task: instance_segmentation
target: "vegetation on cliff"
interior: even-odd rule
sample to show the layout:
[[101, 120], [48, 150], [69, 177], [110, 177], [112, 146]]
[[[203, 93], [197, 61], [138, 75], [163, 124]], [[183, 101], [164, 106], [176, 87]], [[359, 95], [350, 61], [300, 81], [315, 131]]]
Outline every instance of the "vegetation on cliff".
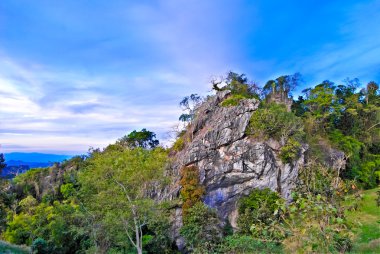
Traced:
[[[354, 251], [375, 251], [380, 236], [375, 231], [379, 218], [376, 203], [376, 192], [371, 190], [362, 194], [362, 190], [374, 188], [380, 183], [380, 97], [379, 86], [374, 82], [369, 82], [363, 89], [358, 80], [346, 80], [340, 85], [327, 81], [303, 91], [303, 95], [292, 102], [288, 96], [301, 80], [299, 74], [283, 76], [269, 82], [260, 90], [256, 84], [248, 82], [247, 76], [230, 72], [226, 79], [213, 84], [215, 90], [229, 90], [229, 95], [220, 103], [220, 107], [234, 107], [247, 98], [261, 101], [260, 107], [252, 115], [245, 135], [252, 139], [277, 142], [276, 155], [283, 165], [291, 164], [299, 158], [302, 145], [307, 145], [306, 164], [299, 172], [297, 185], [288, 204], [279, 194], [268, 189], [254, 189], [238, 202], [237, 228], [231, 228], [225, 218], [218, 218], [217, 213], [203, 202], [207, 188], [202, 185], [199, 170], [195, 165], [187, 165], [179, 172], [180, 182], [180, 198], [168, 201], [162, 194], [172, 179], [170, 164], [176, 155], [190, 142], [192, 133], [186, 133], [197, 116], [197, 109], [203, 100], [196, 94], [186, 97], [180, 104], [186, 112], [179, 118], [184, 122], [185, 130], [171, 148], [160, 147], [154, 133], [145, 129], [134, 131], [105, 148], [91, 150], [88, 155], [75, 157], [63, 163], [47, 168], [32, 169], [11, 181], [0, 180], [0, 238], [12, 243], [29, 245], [37, 253], [174, 253], [178, 251], [173, 238], [173, 217], [182, 215], [173, 213], [174, 208], [183, 207], [183, 226], [179, 233], [185, 240], [187, 249], [196, 253], [253, 253], [310, 252], [339, 253]], [[344, 151], [347, 166], [336, 169], [325, 159], [329, 150]], [[0, 171], [5, 162], [0, 155]]]

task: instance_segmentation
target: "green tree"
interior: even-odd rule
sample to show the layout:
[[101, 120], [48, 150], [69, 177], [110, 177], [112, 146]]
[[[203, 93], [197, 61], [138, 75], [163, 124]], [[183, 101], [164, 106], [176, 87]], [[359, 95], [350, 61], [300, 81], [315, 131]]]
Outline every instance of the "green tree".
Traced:
[[119, 139], [117, 143], [125, 147], [133, 148], [140, 147], [146, 149], [152, 149], [158, 146], [160, 141], [156, 139], [156, 134], [153, 132], [149, 131], [144, 128], [140, 131], [135, 130], [130, 133], [126, 136], [123, 137]]
[[185, 238], [187, 246], [196, 253], [212, 253], [216, 249], [222, 238], [221, 230], [218, 219], [216, 213], [204, 204], [201, 202], [195, 203], [195, 205], [188, 209], [188, 213], [183, 219], [183, 225], [180, 231], [181, 235]]
[[193, 120], [195, 116], [195, 112], [197, 108], [202, 102], [203, 101], [202, 97], [196, 94], [192, 94], [189, 96], [187, 96], [182, 99], [179, 105], [180, 105], [181, 109], [186, 113], [181, 114], [179, 118], [179, 120], [185, 123], [189, 123]]
[[268, 97], [269, 95], [278, 96], [284, 101], [289, 96], [291, 91], [295, 89], [299, 84], [301, 81], [301, 77], [300, 73], [296, 73], [292, 75], [284, 75], [279, 77], [274, 80], [270, 80], [265, 84], [263, 88], [262, 93], [264, 97]]
[[103, 228], [108, 238], [122, 246], [128, 247], [128, 243], [134, 247], [139, 254], [143, 251], [144, 228], [148, 225], [150, 218], [160, 212], [157, 205], [149, 196], [149, 193], [165, 182], [163, 171], [167, 161], [167, 151], [159, 147], [151, 150], [139, 148], [133, 149], [126, 149], [117, 145], [111, 145], [102, 152], [94, 155], [88, 163], [86, 169], [79, 174], [79, 182], [81, 186], [81, 197], [88, 212], [94, 219], [94, 226], [93, 230], [95, 237], [95, 242], [104, 237], [98, 229]]

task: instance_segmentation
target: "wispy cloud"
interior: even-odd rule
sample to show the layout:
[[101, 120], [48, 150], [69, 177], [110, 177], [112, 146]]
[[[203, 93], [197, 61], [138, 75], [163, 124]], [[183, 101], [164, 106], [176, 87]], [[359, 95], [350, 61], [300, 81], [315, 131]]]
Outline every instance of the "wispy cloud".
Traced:
[[255, 1], [238, 0], [204, 1], [167, 0], [151, 1], [92, 1], [91, 6], [82, 1], [64, 1], [52, 4], [48, 1], [40, 1], [30, 4], [4, 0], [0, 4], [0, 113], [0, 141], [3, 151], [45, 151], [83, 153], [91, 146], [102, 147], [135, 129], [147, 128], [158, 133], [161, 138], [175, 125], [181, 112], [177, 104], [182, 97], [192, 93], [207, 94], [210, 89], [209, 81], [213, 75], [222, 75], [231, 70], [246, 73], [252, 79], [262, 84], [276, 76], [297, 72], [304, 74], [307, 86], [328, 78], [338, 82], [346, 76], [358, 77], [364, 81], [371, 79], [380, 79], [380, 47], [378, 39], [380, 35], [379, 0], [353, 1], [349, 0], [329, 1], [290, 1], [280, 3], [261, 0]]
[[[51, 149], [56, 151], [76, 153], [86, 151], [88, 147], [102, 147], [114, 141], [131, 130], [146, 127], [162, 134], [175, 124], [180, 111], [169, 95], [159, 90], [153, 93], [150, 86], [142, 89], [146, 94], [151, 93], [152, 96], [142, 96], [144, 100], [140, 100], [136, 94], [124, 92], [130, 88], [123, 86], [119, 83], [110, 87], [108, 81], [114, 78], [105, 79], [92, 76], [72, 75], [59, 72], [55, 73], [42, 67], [36, 72], [32, 69], [24, 67], [8, 58], [4, 61], [0, 60], [0, 69], [7, 72], [0, 71], [0, 93], [3, 97], [0, 101], [0, 116], [2, 120], [0, 126], [0, 138], [3, 151], [12, 151], [15, 145], [21, 145], [29, 150], [44, 151]], [[160, 103], [156, 100], [161, 96], [162, 101]], [[21, 73], [25, 74], [15, 79]]]

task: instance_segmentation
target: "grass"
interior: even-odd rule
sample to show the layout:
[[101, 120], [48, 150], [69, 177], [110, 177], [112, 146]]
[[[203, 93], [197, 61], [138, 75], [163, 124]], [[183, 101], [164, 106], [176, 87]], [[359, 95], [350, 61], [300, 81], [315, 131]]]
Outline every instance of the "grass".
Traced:
[[353, 250], [349, 253], [380, 253], [380, 207], [378, 207], [376, 203], [377, 193], [376, 193], [380, 188], [376, 188], [370, 190], [364, 191], [362, 200], [360, 201], [356, 210], [346, 212], [346, 216], [348, 221], [352, 226], [352, 230], [355, 236], [354, 241]]
[[26, 254], [31, 253], [31, 252], [30, 248], [27, 247], [14, 245], [3, 241], [0, 241], [0, 253], [5, 254]]

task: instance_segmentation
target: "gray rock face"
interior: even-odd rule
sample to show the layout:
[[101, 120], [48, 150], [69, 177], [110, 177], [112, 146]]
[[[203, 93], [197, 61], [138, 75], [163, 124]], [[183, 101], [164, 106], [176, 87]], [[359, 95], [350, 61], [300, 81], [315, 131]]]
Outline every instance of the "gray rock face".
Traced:
[[[295, 186], [299, 168], [304, 162], [304, 153], [308, 147], [303, 147], [300, 158], [291, 164], [284, 165], [277, 156], [279, 146], [278, 142], [271, 140], [266, 142], [258, 141], [246, 136], [245, 132], [252, 114], [258, 107], [259, 101], [252, 99], [242, 100], [238, 106], [224, 107], [218, 106], [228, 95], [230, 91], [223, 91], [210, 98], [199, 107], [196, 118], [187, 132], [191, 140], [182, 151], [176, 154], [171, 173], [174, 177], [174, 182], [167, 194], [172, 198], [178, 197], [181, 186], [179, 184], [180, 177], [179, 172], [182, 167], [193, 165], [198, 166], [200, 173], [200, 180], [206, 190], [203, 202], [216, 210], [219, 216], [223, 220], [229, 219], [232, 226], [236, 226], [236, 205], [240, 197], [247, 195], [255, 188], [268, 188], [281, 193], [283, 197], [289, 199], [290, 190]], [[176, 218], [176, 229], [182, 225], [180, 218]]]

